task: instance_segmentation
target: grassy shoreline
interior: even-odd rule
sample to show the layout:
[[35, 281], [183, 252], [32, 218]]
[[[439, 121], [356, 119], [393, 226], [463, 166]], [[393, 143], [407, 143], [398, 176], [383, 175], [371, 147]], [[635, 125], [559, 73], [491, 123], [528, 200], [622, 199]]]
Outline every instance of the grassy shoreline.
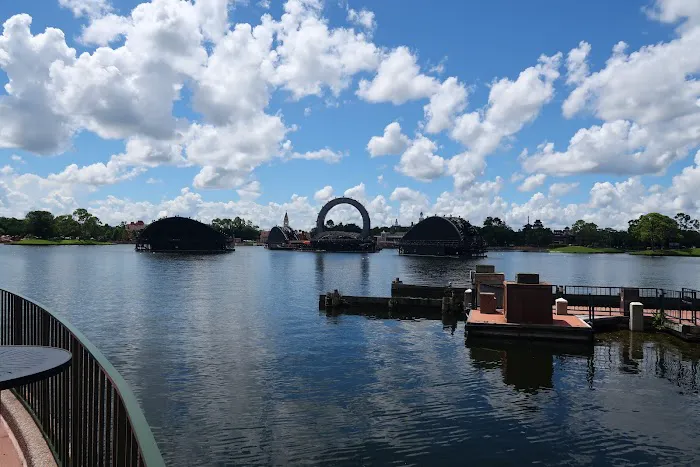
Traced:
[[107, 242], [103, 242], [91, 240], [55, 240], [33, 239], [24, 239], [14, 242], [8, 243], [8, 245], [40, 246], [49, 246], [72, 245], [112, 245], [115, 243]]
[[628, 252], [632, 255], [649, 256], [672, 256], [695, 257], [700, 257], [700, 248], [690, 248], [686, 249], [680, 249], [658, 250], [648, 250], [636, 251]]
[[625, 251], [614, 248], [596, 248], [581, 246], [566, 246], [548, 250], [550, 252], [561, 253], [584, 254], [612, 254], [625, 253]]

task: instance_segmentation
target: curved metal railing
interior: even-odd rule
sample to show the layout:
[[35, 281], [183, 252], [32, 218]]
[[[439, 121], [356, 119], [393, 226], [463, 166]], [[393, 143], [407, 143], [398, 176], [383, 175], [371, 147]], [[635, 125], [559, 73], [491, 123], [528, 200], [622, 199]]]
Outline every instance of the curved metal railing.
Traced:
[[101, 352], [67, 321], [52, 314], [45, 308], [20, 295], [0, 289], [0, 345], [39, 345], [63, 348], [73, 353], [69, 369], [46, 380], [22, 386], [12, 390], [32, 415], [43, 434], [58, 464], [62, 466], [132, 466], [159, 467], [165, 465], [149, 426], [129, 386]]

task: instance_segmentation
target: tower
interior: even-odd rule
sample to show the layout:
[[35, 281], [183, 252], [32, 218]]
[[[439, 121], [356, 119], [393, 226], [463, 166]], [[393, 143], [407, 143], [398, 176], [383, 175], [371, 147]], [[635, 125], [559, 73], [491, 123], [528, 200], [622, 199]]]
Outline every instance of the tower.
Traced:
[[422, 211], [421, 210], [419, 218], [419, 222], [422, 222], [424, 219], [424, 215]]
[[289, 221], [287, 212], [286, 211], [284, 217], [283, 222], [283, 226], [288, 228], [289, 226]]

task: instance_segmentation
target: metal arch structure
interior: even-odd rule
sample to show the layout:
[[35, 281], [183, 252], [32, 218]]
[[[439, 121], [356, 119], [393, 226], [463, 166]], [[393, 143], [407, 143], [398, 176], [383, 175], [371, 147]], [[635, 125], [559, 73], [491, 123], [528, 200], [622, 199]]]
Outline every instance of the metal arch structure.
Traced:
[[325, 231], [325, 219], [329, 211], [334, 207], [341, 204], [349, 204], [356, 208], [360, 213], [363, 220], [363, 224], [361, 238], [365, 239], [370, 237], [371, 224], [369, 214], [363, 205], [356, 200], [346, 197], [339, 197], [341, 198], [336, 198], [330, 201], [325, 205], [323, 207], [319, 213], [317, 220], [316, 233], [317, 236]]

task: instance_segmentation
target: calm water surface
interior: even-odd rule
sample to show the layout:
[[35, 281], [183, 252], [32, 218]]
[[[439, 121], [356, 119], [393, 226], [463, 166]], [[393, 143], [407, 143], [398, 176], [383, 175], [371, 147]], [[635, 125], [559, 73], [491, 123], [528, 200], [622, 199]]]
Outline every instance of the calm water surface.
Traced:
[[[471, 264], [463, 261], [400, 257], [393, 250], [370, 255], [294, 253], [243, 247], [225, 256], [182, 257], [134, 252], [131, 246], [89, 247], [32, 247], [0, 246], [0, 287], [32, 297], [77, 325], [109, 358], [135, 391], [169, 465], [351, 464], [376, 465], [520, 465], [531, 464], [697, 465], [700, 461], [700, 351], [669, 337], [623, 333], [602, 335], [592, 347], [465, 342], [462, 323], [455, 330], [436, 321], [378, 320], [355, 316], [328, 317], [317, 310], [318, 294], [334, 288], [355, 295], [388, 295], [391, 278], [398, 277], [409, 283], [442, 283], [463, 281]], [[482, 262], [493, 263], [511, 279], [516, 272], [540, 272], [542, 279], [558, 284], [623, 285], [700, 288], [700, 259], [506, 252], [492, 254]]]

